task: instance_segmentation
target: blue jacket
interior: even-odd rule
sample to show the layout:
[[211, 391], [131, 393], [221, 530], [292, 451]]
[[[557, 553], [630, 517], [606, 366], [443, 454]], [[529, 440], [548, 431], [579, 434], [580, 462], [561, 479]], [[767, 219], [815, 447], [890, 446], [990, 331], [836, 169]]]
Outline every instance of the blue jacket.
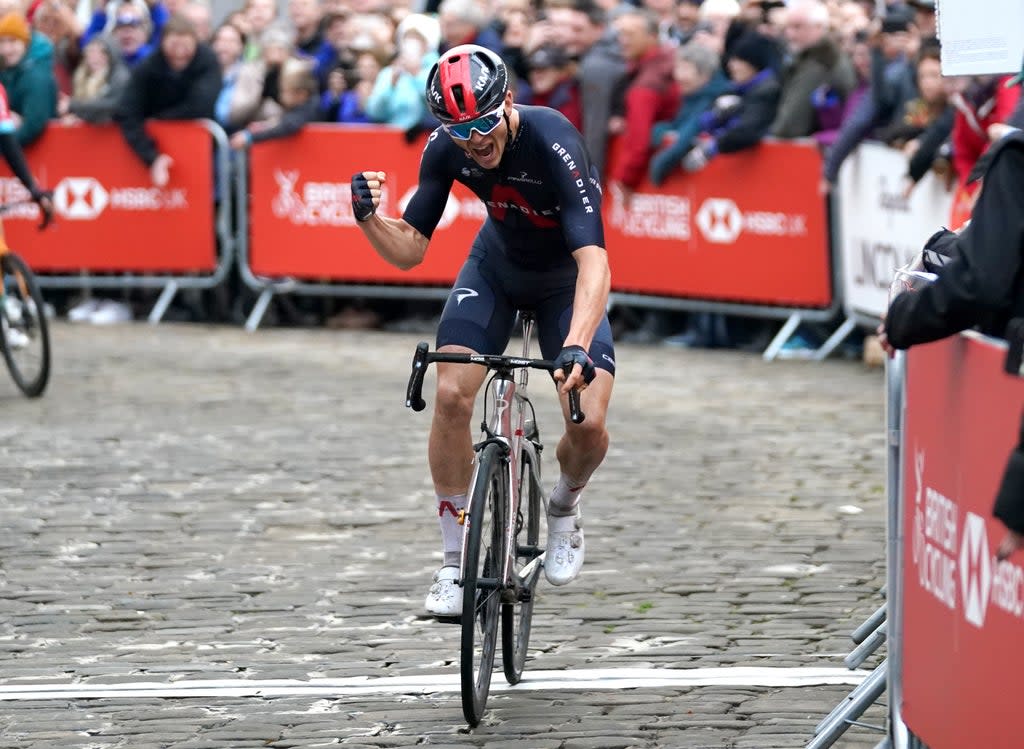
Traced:
[[665, 134], [675, 132], [676, 138], [671, 144], [654, 154], [649, 165], [649, 180], [656, 186], [661, 184], [673, 168], [677, 167], [692, 145], [694, 138], [701, 132], [701, 115], [710, 108], [716, 98], [730, 90], [731, 82], [720, 69], [703, 87], [684, 97], [682, 104], [672, 123], [657, 123], [652, 131], [652, 146], [657, 148]]

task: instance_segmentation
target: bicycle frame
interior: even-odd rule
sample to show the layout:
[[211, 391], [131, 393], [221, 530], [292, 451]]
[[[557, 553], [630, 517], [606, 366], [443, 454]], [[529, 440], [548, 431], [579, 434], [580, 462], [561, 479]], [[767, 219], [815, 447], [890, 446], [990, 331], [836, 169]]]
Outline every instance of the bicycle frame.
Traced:
[[[529, 469], [535, 482], [540, 485], [539, 448], [527, 426], [527, 413], [533, 413], [527, 394], [529, 371], [524, 366], [513, 376], [510, 368], [497, 369], [486, 385], [485, 402], [490, 405], [490, 421], [482, 424], [484, 442], [498, 442], [504, 445], [507, 470], [505, 474], [506, 509], [500, 554], [504, 561], [498, 586], [504, 597], [518, 595], [520, 580], [527, 578], [536, 566], [543, 563], [543, 554], [534, 560], [517, 576], [513, 571], [516, 537], [516, 525], [521, 501], [520, 492], [522, 467], [520, 457], [522, 450], [529, 454]], [[534, 324], [532, 317], [523, 317], [523, 360], [528, 359]], [[463, 543], [460, 565], [460, 584], [464, 580], [466, 564], [466, 544]], [[472, 517], [472, 503], [474, 498], [471, 494], [468, 498], [464, 516]], [[480, 466], [477, 462], [470, 484], [475, 487]], [[464, 523], [464, 535], [469, 529]]]

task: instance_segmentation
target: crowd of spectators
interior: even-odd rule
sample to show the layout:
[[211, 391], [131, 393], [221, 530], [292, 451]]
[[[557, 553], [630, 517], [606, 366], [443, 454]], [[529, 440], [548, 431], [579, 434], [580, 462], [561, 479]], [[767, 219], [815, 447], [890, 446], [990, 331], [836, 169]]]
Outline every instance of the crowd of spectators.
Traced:
[[[308, 122], [379, 123], [401, 128], [412, 139], [433, 126], [422, 94], [428, 71], [441, 52], [469, 41], [499, 52], [512, 70], [515, 101], [556, 107], [580, 129], [609, 186], [627, 202], [645, 177], [658, 186], [671, 176], [697, 172], [718, 155], [755, 147], [765, 138], [813, 138], [823, 151], [822, 194], [834, 188], [842, 161], [865, 139], [881, 140], [906, 155], [905, 193], [931, 169], [940, 172], [957, 194], [951, 224], [968, 215], [976, 186], [966, 180], [976, 159], [1022, 115], [1018, 110], [1019, 88], [1007, 88], [1001, 76], [941, 77], [934, 0], [643, 0], [282, 0], [246, 0], [215, 25], [209, 0], [109, 0], [83, 9], [84, 0], [0, 0], [0, 75], [17, 118], [19, 141], [28, 146], [54, 121], [117, 122], [157, 185], [165, 184], [174, 166], [141, 125], [148, 118], [211, 118], [222, 124], [235, 148], [295, 133]], [[684, 345], [733, 345], [726, 322], [691, 316], [702, 325], [672, 339]], [[685, 321], [662, 314], [649, 316], [634, 335], [660, 339]], [[610, 158], [609, 135], [623, 135]]]

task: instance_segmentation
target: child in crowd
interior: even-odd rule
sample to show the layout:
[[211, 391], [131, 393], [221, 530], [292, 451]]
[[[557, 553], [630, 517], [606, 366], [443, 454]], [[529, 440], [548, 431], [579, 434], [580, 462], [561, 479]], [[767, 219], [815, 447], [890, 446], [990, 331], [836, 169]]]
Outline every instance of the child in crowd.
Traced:
[[283, 111], [277, 116], [251, 123], [247, 127], [231, 136], [230, 143], [233, 148], [240, 149], [257, 142], [290, 136], [296, 133], [308, 123], [318, 119], [319, 104], [317, 80], [312, 64], [308, 61], [291, 58], [282, 65], [279, 85], [280, 89], [279, 94]]

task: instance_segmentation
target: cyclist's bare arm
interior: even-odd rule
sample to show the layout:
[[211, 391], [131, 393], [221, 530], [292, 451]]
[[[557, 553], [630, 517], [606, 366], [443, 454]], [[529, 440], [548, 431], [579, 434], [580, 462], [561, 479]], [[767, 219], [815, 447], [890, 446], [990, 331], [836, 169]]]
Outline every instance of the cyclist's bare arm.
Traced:
[[[584, 350], [588, 350], [597, 329], [605, 314], [610, 290], [610, 273], [606, 250], [596, 245], [588, 245], [577, 250], [572, 254], [578, 266], [578, 272], [574, 300], [573, 316], [563, 346], [580, 345]], [[560, 389], [565, 392], [583, 384], [582, 370], [577, 366], [572, 374]], [[555, 379], [561, 382], [565, 377], [559, 372], [555, 372]]]
[[367, 221], [357, 223], [382, 259], [403, 270], [409, 270], [421, 262], [426, 252], [429, 240], [404, 220], [386, 217], [375, 214]]

